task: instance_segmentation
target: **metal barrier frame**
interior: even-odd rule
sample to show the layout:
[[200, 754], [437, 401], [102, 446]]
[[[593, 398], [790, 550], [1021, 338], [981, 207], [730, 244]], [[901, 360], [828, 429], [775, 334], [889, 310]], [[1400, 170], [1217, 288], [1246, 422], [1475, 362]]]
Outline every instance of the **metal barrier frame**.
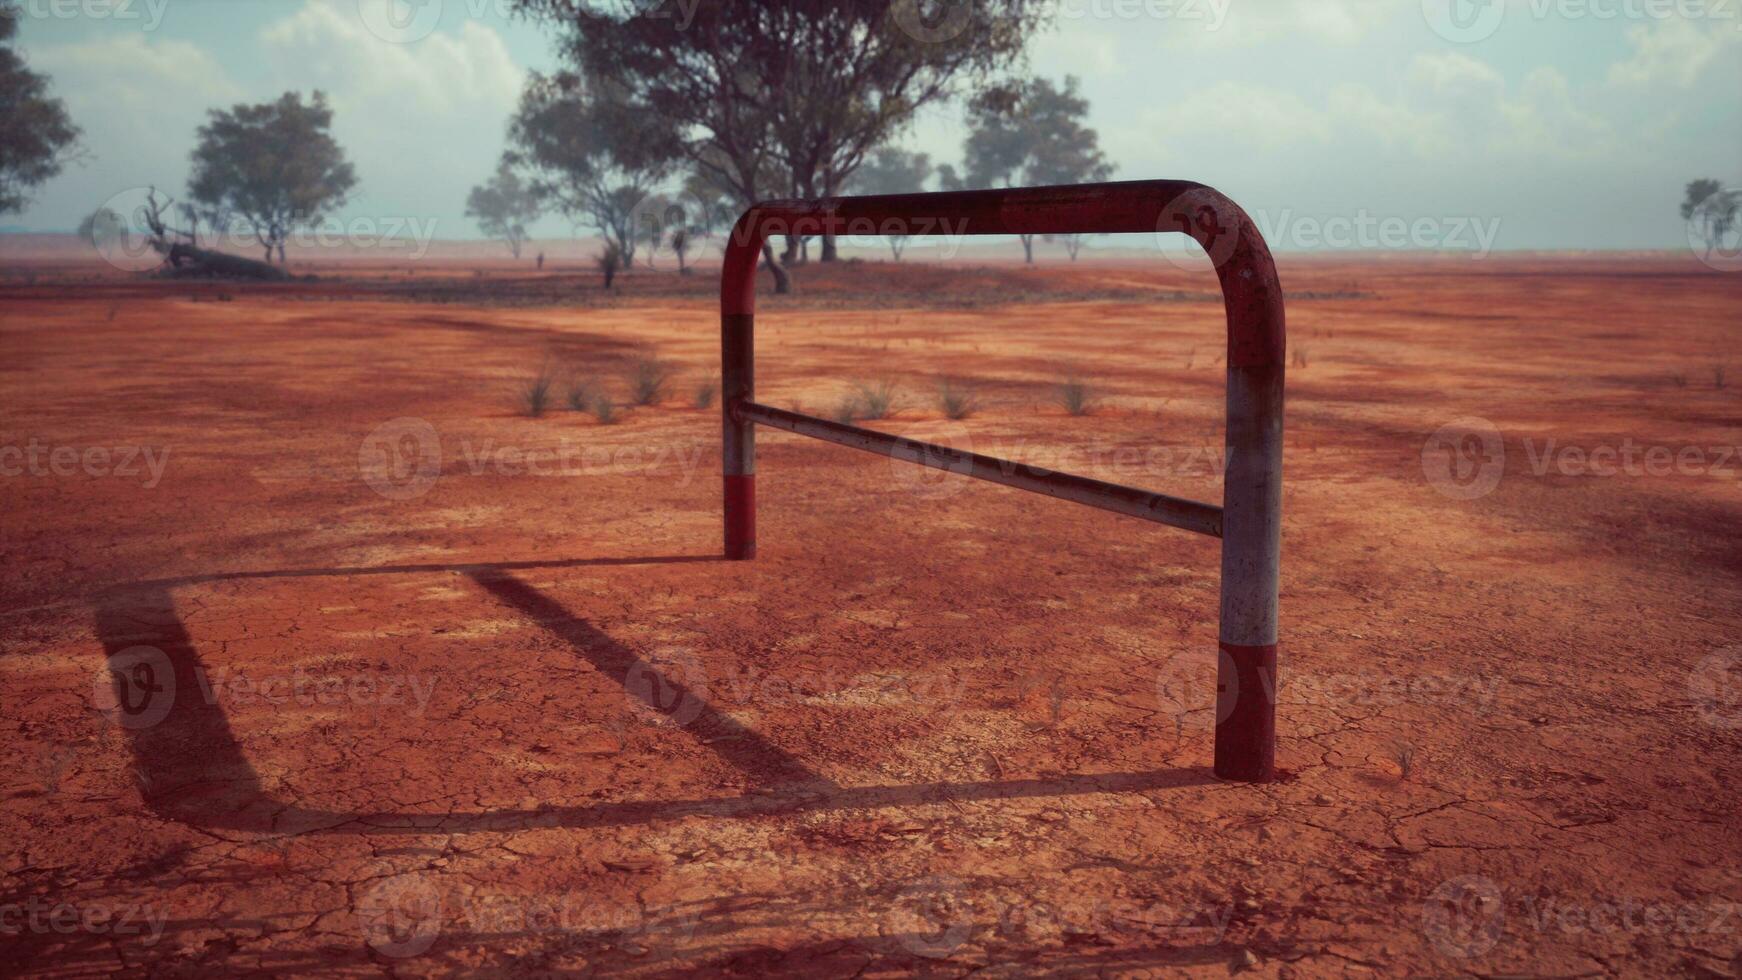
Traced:
[[[724, 530], [727, 560], [755, 558], [755, 426], [763, 425], [1221, 538], [1222, 546], [1215, 775], [1232, 781], [1267, 782], [1275, 777], [1275, 711], [1286, 330], [1283, 292], [1268, 247], [1251, 219], [1227, 197], [1199, 183], [1162, 180], [975, 191], [764, 202], [752, 207], [736, 222], [724, 256], [721, 291]], [[1072, 475], [1055, 473], [769, 407], [754, 401], [754, 307], [757, 267], [770, 235], [935, 234], [941, 229], [960, 235], [1107, 233], [1189, 234], [1215, 263], [1228, 318], [1226, 464], [1223, 505], [1219, 507]]]

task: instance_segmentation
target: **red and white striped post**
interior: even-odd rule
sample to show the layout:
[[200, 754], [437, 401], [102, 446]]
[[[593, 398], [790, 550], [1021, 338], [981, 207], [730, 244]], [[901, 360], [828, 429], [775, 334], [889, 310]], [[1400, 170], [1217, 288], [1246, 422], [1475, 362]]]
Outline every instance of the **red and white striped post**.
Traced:
[[[1223, 539], [1215, 774], [1230, 781], [1267, 782], [1274, 777], [1283, 423], [1286, 331], [1283, 292], [1267, 245], [1247, 215], [1227, 198], [1203, 185], [1181, 181], [1138, 182], [760, 203], [739, 219], [728, 243], [722, 274], [722, 381], [725, 554], [729, 560], [752, 560], [756, 552], [754, 427], [761, 424], [904, 459], [1218, 537]], [[1222, 288], [1228, 324], [1226, 469], [1223, 504], [1220, 508], [1065, 474], [1057, 474], [771, 408], [754, 402], [754, 306], [757, 265], [769, 235], [818, 235], [826, 231], [838, 235], [938, 234], [981, 235], [1100, 233], [1184, 233], [1198, 242], [1213, 260]]]

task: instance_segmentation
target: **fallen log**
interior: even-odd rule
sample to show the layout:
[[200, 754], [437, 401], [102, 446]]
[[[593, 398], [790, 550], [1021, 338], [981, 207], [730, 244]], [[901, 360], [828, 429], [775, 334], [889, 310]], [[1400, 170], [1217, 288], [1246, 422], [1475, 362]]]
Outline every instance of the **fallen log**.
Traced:
[[152, 245], [165, 255], [165, 272], [176, 277], [202, 277], [280, 281], [290, 277], [282, 268], [252, 259], [204, 249], [182, 242], [169, 242], [153, 238]]

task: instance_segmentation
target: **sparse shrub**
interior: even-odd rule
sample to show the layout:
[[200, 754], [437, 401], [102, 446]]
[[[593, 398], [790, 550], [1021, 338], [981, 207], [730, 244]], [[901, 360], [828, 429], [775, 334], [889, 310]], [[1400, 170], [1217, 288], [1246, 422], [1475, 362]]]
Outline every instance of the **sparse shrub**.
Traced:
[[669, 366], [652, 358], [641, 358], [632, 365], [630, 376], [631, 400], [635, 406], [647, 406], [656, 403], [664, 396], [670, 377]]
[[577, 412], [590, 411], [594, 402], [600, 393], [597, 382], [591, 378], [580, 378], [571, 382], [567, 394], [567, 400], [570, 409]]
[[830, 414], [832, 420], [842, 424], [851, 424], [860, 417], [860, 404], [857, 396], [846, 396], [838, 403]]
[[608, 290], [613, 288], [614, 280], [617, 273], [624, 265], [622, 250], [616, 244], [609, 244], [600, 254], [595, 261], [604, 278], [604, 288]]
[[696, 408], [704, 410], [711, 407], [718, 393], [719, 387], [719, 378], [715, 376], [711, 376], [698, 383], [693, 393], [693, 403]]
[[980, 405], [976, 394], [973, 389], [953, 379], [946, 378], [939, 384], [938, 397], [938, 406], [947, 418], [954, 420], [967, 418], [979, 409]]
[[621, 419], [616, 404], [608, 395], [598, 394], [592, 402], [590, 409], [596, 420], [599, 424], [606, 425], [616, 424]]
[[857, 394], [856, 399], [859, 418], [877, 420], [887, 417], [893, 409], [896, 395], [894, 386], [886, 380], [872, 383], [860, 383], [856, 386]]
[[1074, 377], [1066, 380], [1060, 385], [1058, 396], [1059, 403], [1073, 416], [1082, 416], [1090, 413], [1094, 406], [1094, 399], [1092, 390], [1088, 384]]
[[1415, 747], [1407, 742], [1400, 742], [1393, 746], [1393, 758], [1399, 768], [1401, 781], [1409, 781], [1413, 773], [1416, 751]]
[[525, 382], [520, 390], [521, 408], [527, 416], [535, 418], [543, 416], [549, 408], [556, 381], [551, 371], [547, 367]]

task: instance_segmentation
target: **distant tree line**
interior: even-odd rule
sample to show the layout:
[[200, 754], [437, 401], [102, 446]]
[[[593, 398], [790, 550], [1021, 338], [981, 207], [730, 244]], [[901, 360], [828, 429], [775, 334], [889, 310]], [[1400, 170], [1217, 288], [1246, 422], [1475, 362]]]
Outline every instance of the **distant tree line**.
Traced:
[[[1101, 156], [1074, 78], [1061, 88], [1021, 76], [1027, 42], [1046, 23], [1052, 6], [1043, 0], [1004, 0], [993, 15], [950, 20], [961, 12], [916, 0], [722, 0], [697, 5], [680, 19], [658, 4], [577, 0], [514, 0], [515, 9], [555, 29], [563, 70], [532, 77], [508, 131], [508, 148], [496, 178], [474, 190], [470, 212], [487, 233], [514, 244], [510, 232], [537, 206], [599, 231], [620, 268], [667, 245], [679, 256], [756, 200], [920, 191], [935, 175], [946, 188], [1100, 180], [1113, 170]], [[968, 99], [971, 125], [961, 174], [898, 147], [920, 110], [959, 97]], [[766, 243], [763, 257], [779, 293], [789, 290], [787, 266], [808, 256], [808, 241], [788, 236], [779, 255]], [[512, 200], [491, 193], [508, 171], [524, 172], [526, 197]], [[833, 233], [821, 235], [820, 261], [838, 258]], [[907, 243], [899, 237], [889, 244], [897, 260]], [[1073, 237], [1065, 243], [1074, 259], [1082, 240]]]

